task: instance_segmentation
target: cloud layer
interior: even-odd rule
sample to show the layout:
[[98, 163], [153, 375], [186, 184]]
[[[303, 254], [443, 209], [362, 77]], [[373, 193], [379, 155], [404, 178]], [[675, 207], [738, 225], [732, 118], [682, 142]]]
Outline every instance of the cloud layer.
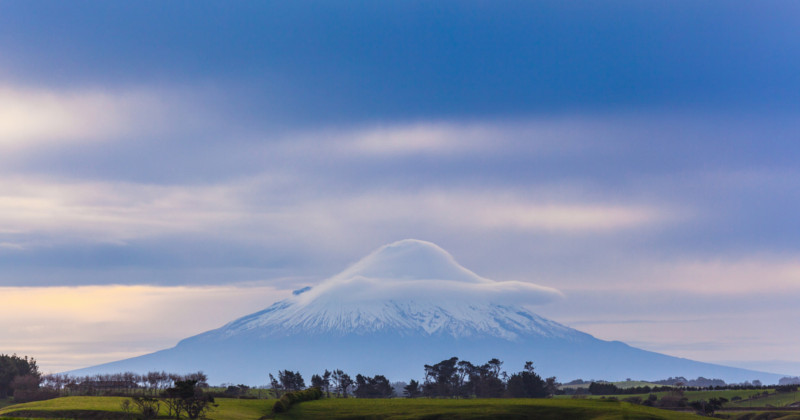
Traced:
[[451, 255], [433, 243], [411, 239], [406, 239], [383, 246], [338, 275], [324, 281], [310, 291], [299, 295], [296, 299], [301, 305], [318, 304], [332, 304], [343, 307], [354, 306], [366, 303], [407, 300], [443, 304], [457, 303], [462, 304], [477, 303], [533, 305], [552, 302], [564, 296], [558, 290], [529, 282], [511, 281], [495, 281], [483, 278], [459, 265]]

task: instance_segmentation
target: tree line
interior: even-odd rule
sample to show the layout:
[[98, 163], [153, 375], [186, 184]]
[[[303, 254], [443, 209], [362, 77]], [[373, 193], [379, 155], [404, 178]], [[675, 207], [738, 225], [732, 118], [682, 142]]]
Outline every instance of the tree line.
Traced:
[[196, 388], [208, 388], [207, 377], [202, 371], [185, 375], [153, 371], [142, 375], [131, 372], [77, 376], [62, 374], [53, 374], [43, 375], [39, 372], [34, 360], [15, 356], [0, 355], [0, 398], [14, 397], [15, 402], [24, 402], [48, 399], [63, 396], [160, 396], [184, 382], [191, 381]]
[[[422, 382], [412, 380], [402, 388], [402, 395], [398, 395], [389, 379], [383, 375], [370, 376], [357, 373], [354, 377], [340, 369], [327, 370], [311, 377], [311, 387], [318, 388], [326, 397], [387, 398], [398, 396], [410, 398], [422, 397], [443, 398], [538, 398], [557, 393], [558, 386], [554, 376], [543, 380], [534, 370], [532, 362], [527, 362], [521, 371], [510, 374], [503, 370], [503, 362], [495, 358], [480, 365], [453, 357], [434, 364], [424, 365], [424, 378]], [[118, 396], [163, 398], [172, 390], [179, 388], [181, 383], [192, 382], [193, 389], [208, 388], [207, 376], [201, 372], [183, 375], [161, 371], [152, 371], [142, 375], [132, 372], [78, 376], [63, 374], [41, 375], [34, 359], [26, 357], [0, 355], [0, 398], [14, 396], [16, 402], [21, 402], [53, 398], [60, 396]], [[279, 398], [286, 393], [306, 389], [306, 383], [300, 372], [281, 370], [275, 375], [269, 374], [270, 387], [275, 397]], [[242, 397], [250, 387], [243, 385], [231, 386], [223, 392], [223, 396]]]
[[[555, 377], [543, 379], [535, 371], [532, 362], [526, 362], [522, 370], [510, 375], [502, 369], [503, 362], [495, 358], [483, 364], [476, 365], [471, 362], [453, 357], [431, 365], [424, 365], [424, 379], [422, 383], [412, 379], [403, 389], [403, 396], [407, 398], [427, 397], [436, 398], [540, 398], [555, 394], [559, 388]], [[311, 378], [311, 387], [319, 389], [324, 395], [345, 398], [352, 396], [358, 398], [389, 398], [397, 396], [389, 380], [383, 375], [367, 376], [358, 373], [354, 379], [348, 374], [339, 369], [326, 370], [320, 374], [313, 374]], [[271, 388], [279, 399], [283, 393], [300, 391], [307, 386], [300, 372], [281, 370], [275, 375], [269, 374]]]

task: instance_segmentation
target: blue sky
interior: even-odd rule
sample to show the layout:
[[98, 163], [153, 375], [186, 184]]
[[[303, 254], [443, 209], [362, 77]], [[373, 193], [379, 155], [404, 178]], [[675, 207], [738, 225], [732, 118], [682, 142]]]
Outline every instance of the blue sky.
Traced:
[[[564, 300], [536, 308], [542, 314], [599, 336], [681, 356], [800, 374], [797, 332], [796, 302], [800, 295], [800, 172], [800, 70], [800, 5], [790, 1], [445, 2], [69, 2], [7, 1], [0, 3], [0, 283], [10, 309], [11, 296], [63, 307], [51, 318], [24, 318], [25, 308], [15, 307], [18, 327], [0, 333], [13, 338], [10, 351], [37, 356], [44, 367], [56, 370], [154, 350], [266, 306], [295, 287], [318, 283], [383, 244], [410, 237], [435, 242], [480, 275], [491, 279], [530, 281], [563, 291]], [[202, 322], [179, 318], [155, 333], [108, 309], [136, 293], [141, 304], [128, 310], [164, 319], [156, 304], [164, 298], [188, 308], [201, 302], [214, 308]], [[94, 337], [84, 331], [99, 320], [110, 329]], [[126, 340], [107, 338], [120, 325], [133, 333]], [[84, 359], [64, 358], [67, 352], [87, 354]], [[69, 341], [57, 333], [73, 328]]]

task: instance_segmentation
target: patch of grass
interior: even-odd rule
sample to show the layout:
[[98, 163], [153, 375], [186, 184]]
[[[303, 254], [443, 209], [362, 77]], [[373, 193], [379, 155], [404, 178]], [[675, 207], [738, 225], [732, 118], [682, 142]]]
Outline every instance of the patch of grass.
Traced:
[[[26, 417], [25, 419], [28, 420], [57, 420], [59, 419], [47, 418], [46, 418]], [[20, 418], [18, 417], [0, 417], [0, 420], [20, 420]], [[65, 420], [69, 420], [71, 419], [67, 419]]]
[[215, 400], [218, 406], [208, 414], [208, 419], [215, 420], [253, 420], [261, 418], [270, 412], [276, 400], [272, 399], [267, 400], [263, 399], [256, 400], [250, 399], [240, 399], [218, 398]]
[[89, 397], [78, 396], [74, 397], [65, 397], [48, 400], [17, 404], [5, 407], [0, 410], [0, 416], [7, 415], [16, 412], [27, 412], [34, 411], [47, 412], [90, 411], [122, 413], [121, 402], [127, 398], [121, 397]]
[[[705, 390], [703, 391], [685, 391], [684, 395], [689, 401], [702, 400], [708, 400], [711, 398], [718, 398], [723, 397], [730, 400], [737, 396], [745, 400], [754, 395], [761, 394], [764, 390]], [[767, 390], [771, 393], [770, 397], [749, 401], [753, 405], [740, 405], [736, 402], [729, 402], [727, 406], [731, 404], [738, 404], [734, 406], [750, 407], [748, 406], [758, 407], [762, 407], [766, 404], [776, 405], [769, 402], [769, 398], [780, 394], [775, 394], [775, 390]], [[650, 394], [624, 394], [620, 395], [586, 395], [581, 397], [588, 399], [596, 399], [614, 397], [620, 399], [637, 396], [646, 399]], [[670, 391], [664, 391], [653, 393], [660, 399], [671, 392]], [[554, 397], [558, 399], [573, 399], [572, 395], [561, 395]], [[798, 400], [796, 399], [783, 404], [781, 407]], [[798, 393], [781, 394], [785, 396], [792, 395], [798, 395]], [[775, 401], [782, 401], [783, 397], [779, 397]], [[791, 397], [784, 397], [790, 400]]]
[[[63, 397], [55, 399], [7, 406], [0, 410], [0, 419], [10, 416], [30, 418], [34, 417], [49, 418], [116, 419], [124, 418], [124, 413], [121, 408], [121, 402], [128, 398], [122, 397]], [[275, 400], [263, 400], [216, 398], [217, 406], [209, 413], [208, 418], [214, 420], [253, 420], [261, 418], [269, 412]], [[162, 406], [162, 416], [166, 412], [165, 407]]]
[[422, 399], [327, 399], [307, 402], [293, 407], [286, 413], [275, 416], [275, 420], [314, 419], [350, 420], [363, 419], [379, 420], [452, 419], [466, 420], [489, 419], [528, 419], [551, 420], [571, 419], [578, 420], [586, 419], [609, 420], [621, 419], [634, 420], [669, 420], [696, 419], [701, 418], [689, 413], [674, 412], [614, 401], [582, 400], [526, 399], [478, 399], [456, 400]]
[[726, 405], [726, 407], [763, 407], [767, 406], [780, 407], [785, 407], [796, 402], [800, 402], [800, 392], [793, 392], [789, 393], [771, 393], [767, 396], [756, 399], [732, 402]]
[[[260, 399], [275, 398], [274, 393], [269, 389], [261, 388], [253, 387], [255, 388], [250, 388], [244, 393], [243, 397], [255, 399]], [[228, 387], [209, 387], [204, 390], [215, 395], [222, 395]], [[227, 396], [221, 397], [226, 398]]]
[[800, 414], [791, 412], [768, 411], [766, 412], [751, 412], [729, 413], [721, 414], [720, 417], [731, 420], [800, 420]]

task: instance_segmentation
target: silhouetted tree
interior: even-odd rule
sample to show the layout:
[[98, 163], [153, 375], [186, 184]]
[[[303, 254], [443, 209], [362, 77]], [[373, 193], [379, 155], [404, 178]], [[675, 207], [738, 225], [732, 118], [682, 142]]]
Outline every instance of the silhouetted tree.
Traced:
[[499, 378], [503, 362], [496, 358], [492, 358], [488, 363], [492, 376]]
[[620, 390], [617, 386], [612, 383], [600, 382], [592, 382], [589, 387], [589, 392], [593, 395], [614, 395], [618, 394]]
[[539, 375], [535, 373], [532, 362], [529, 361], [525, 363], [524, 371], [511, 375], [507, 383], [507, 395], [513, 398], [541, 398], [547, 396], [546, 383]]
[[333, 370], [331, 377], [334, 383], [337, 394], [340, 394], [344, 398], [348, 398], [348, 389], [355, 383], [350, 376], [341, 370]]
[[321, 376], [317, 374], [313, 374], [311, 378], [311, 386], [319, 388], [320, 390], [324, 389], [323, 380]]
[[412, 379], [409, 384], [404, 387], [404, 395], [408, 398], [414, 398], [419, 397], [422, 393], [419, 382]]
[[11, 355], [0, 354], [0, 398], [5, 398], [13, 394], [14, 390], [12, 383], [16, 377], [30, 375], [36, 377], [37, 379], [41, 377], [36, 362], [33, 358], [24, 357], [20, 357], [15, 354]]
[[558, 393], [559, 389], [559, 385], [557, 381], [555, 376], [551, 377], [549, 377], [545, 379], [545, 391], [547, 395], [555, 395]]
[[729, 400], [723, 397], [718, 398], [711, 398], [707, 401], [701, 400], [697, 401], [693, 401], [687, 405], [691, 407], [700, 414], [711, 416], [724, 405], [724, 403], [728, 402]]
[[196, 419], [202, 416], [213, 407], [214, 401], [213, 397], [204, 393], [198, 385], [198, 379], [188, 379], [175, 382], [175, 385], [164, 392], [165, 397], [176, 402], [174, 412], [176, 419], [180, 418], [181, 413], [185, 413], [188, 419]]
[[386, 377], [382, 375], [377, 375], [373, 377], [364, 376], [360, 374], [357, 374], [355, 383], [356, 387], [354, 391], [354, 395], [359, 398], [389, 398], [393, 396], [394, 390]]
[[133, 404], [137, 407], [140, 412], [143, 419], [155, 419], [158, 415], [160, 407], [160, 403], [158, 399], [150, 397], [137, 396], [132, 398]]
[[52, 398], [58, 395], [55, 392], [46, 390], [40, 390], [41, 377], [29, 374], [27, 375], [16, 376], [12, 382], [11, 387], [13, 390], [14, 402], [19, 403], [28, 402], [32, 401]]
[[288, 391], [298, 391], [305, 388], [304, 380], [301, 375], [299, 371], [295, 372], [287, 370], [277, 372], [279, 375], [279, 380], [283, 388]]
[[459, 358], [454, 357], [442, 361], [434, 365], [425, 365], [425, 383], [423, 387], [423, 391], [427, 396], [436, 397], [448, 397], [455, 396], [458, 388], [459, 380], [457, 363]]
[[496, 359], [493, 359], [489, 362], [480, 366], [476, 366], [470, 376], [470, 383], [472, 392], [479, 398], [497, 398], [502, 397], [505, 391], [505, 385], [503, 381], [500, 377], [500, 367], [503, 363]]
[[330, 392], [331, 372], [326, 369], [322, 376], [316, 374], [312, 375], [311, 382], [311, 386], [318, 388], [325, 393], [328, 398], [330, 398]]
[[237, 385], [229, 385], [224, 392], [225, 396], [228, 397], [240, 398], [246, 396], [250, 388], [249, 386], [242, 384]]
[[283, 387], [279, 381], [270, 373], [269, 372], [270, 384], [270, 385], [272, 389], [275, 394], [276, 398], [280, 398], [282, 394], [283, 388]]
[[323, 375], [322, 376], [322, 383], [325, 387], [323, 388], [325, 392], [327, 397], [330, 398], [330, 394], [331, 378], [332, 373], [326, 369]]

